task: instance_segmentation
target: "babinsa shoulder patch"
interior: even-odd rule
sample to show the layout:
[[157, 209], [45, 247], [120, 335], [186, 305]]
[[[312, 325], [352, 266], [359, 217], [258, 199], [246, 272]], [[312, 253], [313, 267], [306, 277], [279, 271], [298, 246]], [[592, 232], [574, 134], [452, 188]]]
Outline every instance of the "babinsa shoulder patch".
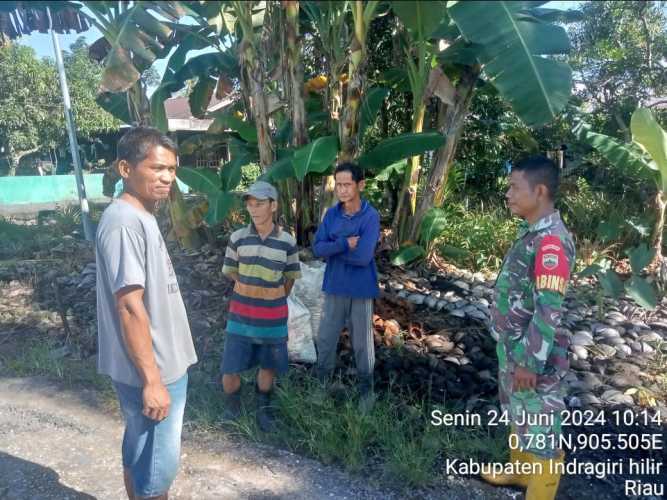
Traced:
[[536, 290], [550, 290], [564, 295], [570, 275], [570, 266], [562, 243], [560, 237], [553, 235], [547, 235], [542, 239], [536, 252], [535, 265], [535, 284]]

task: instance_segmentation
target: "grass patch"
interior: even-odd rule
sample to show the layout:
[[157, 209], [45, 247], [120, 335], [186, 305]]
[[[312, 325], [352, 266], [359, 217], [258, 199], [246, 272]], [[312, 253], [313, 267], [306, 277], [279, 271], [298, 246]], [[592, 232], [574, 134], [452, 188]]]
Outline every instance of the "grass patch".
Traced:
[[[326, 464], [335, 464], [352, 473], [362, 473], [398, 488], [425, 487], [437, 480], [445, 457], [485, 461], [498, 461], [506, 458], [506, 431], [502, 429], [484, 427], [480, 428], [434, 427], [430, 420], [431, 406], [393, 388], [380, 396], [370, 415], [361, 415], [357, 408], [357, 399], [353, 387], [348, 385], [346, 393], [337, 398], [329, 396], [318, 382], [301, 369], [291, 368], [289, 374], [278, 383], [275, 396], [276, 412], [279, 419], [278, 431], [272, 435], [261, 434], [255, 423], [254, 373], [243, 376], [243, 414], [237, 423], [224, 425], [226, 432], [251, 441], [265, 443], [316, 459]], [[194, 428], [214, 431], [222, 429], [221, 418], [223, 407], [221, 388], [216, 382], [218, 366], [217, 359], [203, 360], [190, 370], [190, 386], [186, 411], [186, 424]]]
[[[398, 488], [427, 487], [439, 478], [443, 461], [446, 457], [484, 461], [502, 461], [506, 440], [504, 430], [493, 428], [462, 428], [432, 425], [430, 415], [433, 408], [425, 401], [418, 400], [394, 387], [380, 396], [372, 412], [367, 415], [359, 414], [354, 386], [347, 385], [347, 391], [334, 399], [316, 381], [300, 368], [291, 368], [289, 374], [278, 383], [275, 396], [276, 411], [279, 421], [278, 431], [271, 436], [260, 432], [255, 422], [254, 372], [243, 376], [243, 415], [237, 423], [223, 426], [225, 432], [253, 442], [268, 444], [342, 467], [349, 472], [362, 473]], [[20, 341], [12, 355], [0, 355], [0, 376], [44, 376], [76, 389], [83, 386], [97, 390], [105, 400], [116, 400], [109, 378], [97, 374], [95, 357], [82, 360], [72, 359], [56, 341], [31, 338]], [[191, 369], [185, 423], [191, 430], [222, 431], [221, 417], [224, 406], [220, 387], [217, 382], [219, 357], [216, 352], [208, 354]], [[457, 408], [450, 407], [448, 411], [455, 412]]]
[[110, 381], [107, 377], [97, 374], [96, 358], [94, 356], [87, 359], [72, 359], [63, 354], [64, 347], [51, 340], [38, 340], [34, 338], [21, 341], [13, 350], [13, 354], [0, 354], [0, 376], [26, 377], [31, 376], [44, 376], [62, 383], [69, 388], [77, 388], [83, 386], [92, 388], [102, 393], [113, 394], [113, 389]]
[[[63, 235], [70, 235], [75, 232], [82, 238], [82, 233], [80, 209], [73, 206], [64, 206], [55, 210], [43, 211], [38, 215], [35, 224], [18, 224], [4, 218], [0, 217], [0, 260], [17, 260], [34, 258], [36, 254], [46, 252], [62, 241]], [[101, 208], [91, 204], [90, 216], [93, 223], [97, 222], [101, 215]]]

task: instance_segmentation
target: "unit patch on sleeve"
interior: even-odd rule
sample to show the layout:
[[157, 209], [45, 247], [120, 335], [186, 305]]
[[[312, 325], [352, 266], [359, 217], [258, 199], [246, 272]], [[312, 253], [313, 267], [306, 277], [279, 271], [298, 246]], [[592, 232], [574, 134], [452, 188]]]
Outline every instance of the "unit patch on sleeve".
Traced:
[[537, 290], [548, 290], [557, 292], [564, 295], [569, 278], [570, 268], [563, 246], [559, 237], [554, 235], [547, 235], [542, 240], [537, 251], [535, 261], [535, 286]]

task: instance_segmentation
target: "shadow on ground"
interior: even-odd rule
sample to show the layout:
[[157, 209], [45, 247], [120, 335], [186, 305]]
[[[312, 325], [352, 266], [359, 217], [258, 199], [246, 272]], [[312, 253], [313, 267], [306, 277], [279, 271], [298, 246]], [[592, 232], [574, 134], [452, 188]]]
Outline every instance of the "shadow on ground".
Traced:
[[11, 500], [22, 500], [28, 498], [35, 500], [74, 500], [95, 499], [95, 497], [68, 487], [62, 484], [59, 476], [53, 469], [0, 452], [0, 491], [0, 498]]

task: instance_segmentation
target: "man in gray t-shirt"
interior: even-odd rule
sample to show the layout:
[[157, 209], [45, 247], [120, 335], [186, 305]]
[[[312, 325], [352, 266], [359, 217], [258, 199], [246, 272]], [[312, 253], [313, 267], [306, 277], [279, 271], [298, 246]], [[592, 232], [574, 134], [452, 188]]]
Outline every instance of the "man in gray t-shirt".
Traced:
[[104, 211], [98, 228], [96, 242], [98, 338], [98, 366], [100, 373], [109, 375], [113, 381], [126, 422], [122, 448], [125, 482], [128, 498], [165, 498], [178, 469], [180, 454], [180, 439], [187, 387], [187, 368], [197, 360], [184, 305], [171, 261], [153, 213], [156, 202], [167, 199], [176, 171], [176, 147], [170, 139], [155, 129], [138, 126], [127, 132], [118, 143], [118, 168], [124, 182], [124, 192]]

